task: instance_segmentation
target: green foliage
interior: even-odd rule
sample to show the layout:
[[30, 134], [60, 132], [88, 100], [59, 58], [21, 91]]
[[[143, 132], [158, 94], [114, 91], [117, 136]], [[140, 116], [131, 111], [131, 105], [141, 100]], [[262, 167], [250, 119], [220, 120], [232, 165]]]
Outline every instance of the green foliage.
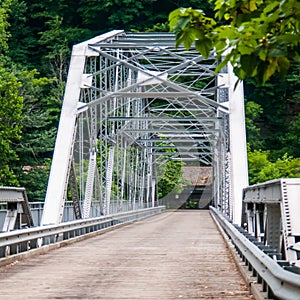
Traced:
[[262, 86], [257, 86], [253, 80], [245, 80], [245, 94], [247, 98], [247, 102], [254, 102], [260, 106], [263, 112], [259, 117], [252, 118], [252, 125], [259, 129], [259, 135], [248, 128], [248, 124], [249, 119], [246, 105], [246, 116], [248, 139], [253, 149], [271, 150], [270, 156], [274, 159], [278, 158], [286, 153], [294, 157], [299, 157], [299, 152], [295, 151], [298, 144], [297, 139], [297, 129], [291, 125], [296, 121], [300, 106], [300, 97], [299, 93], [300, 87], [300, 66], [293, 66], [284, 80], [280, 80], [278, 76], [274, 76], [266, 83]]
[[262, 141], [260, 133], [260, 129], [255, 123], [255, 121], [259, 119], [261, 116], [263, 112], [262, 106], [258, 104], [253, 101], [246, 101], [245, 113], [245, 117], [247, 136], [247, 140], [249, 144], [250, 144], [252, 148], [257, 149], [261, 148], [262, 144]]
[[182, 167], [183, 163], [179, 161], [175, 161], [171, 160], [164, 164], [159, 167], [159, 173], [164, 175], [160, 178], [160, 179], [158, 183], [158, 197], [161, 198], [167, 195], [176, 188], [176, 193], [180, 193], [182, 190], [182, 176], [183, 172]]
[[170, 13], [169, 17], [170, 23], [170, 27], [176, 34], [176, 46], [179, 46], [180, 44], [184, 44], [185, 48], [189, 49], [194, 42], [196, 48], [204, 57], [208, 57], [213, 45], [212, 40], [208, 35], [215, 29], [216, 23], [213, 19], [205, 16], [203, 10], [196, 10], [189, 8], [184, 9], [180, 8]]
[[36, 60], [32, 60], [32, 51], [35, 44], [35, 41], [31, 31], [27, 23], [28, 18], [27, 13], [27, 4], [23, 1], [15, 0], [11, 0], [10, 11], [8, 19], [9, 25], [9, 30], [10, 36], [8, 42], [8, 50], [7, 55], [12, 58], [15, 63], [20, 62], [23, 66], [25, 65], [28, 67], [32, 66]]
[[212, 12], [212, 8], [211, 4], [203, 0], [180, 0], [176, 1], [168, 0], [156, 0], [152, 1], [146, 0], [115, 0], [105, 1], [83, 0], [79, 0], [77, 12], [82, 22], [82, 26], [95, 34], [100, 32], [107, 31], [114, 29], [123, 29], [127, 31], [131, 30], [138, 31], [144, 31], [153, 27], [154, 24], [164, 24], [167, 20], [168, 13], [179, 6], [194, 5], [200, 5], [207, 12], [211, 14]]
[[[178, 35], [187, 47], [195, 46], [204, 56], [208, 56], [214, 46], [220, 56], [231, 47], [225, 60], [231, 62], [240, 78], [253, 77], [259, 82], [263, 82], [277, 72], [284, 75], [288, 66], [299, 59], [299, 2], [294, 0], [278, 1], [245, 0], [239, 1], [216, 0], [211, 2], [202, 0], [144, 0], [76, 1], [68, 0], [48, 1], [0, 0], [0, 43], [1, 87], [5, 87], [0, 96], [3, 105], [0, 110], [0, 116], [12, 116], [16, 124], [4, 124], [1, 118], [0, 144], [1, 169], [0, 184], [19, 184], [26, 187], [30, 200], [43, 200], [48, 175], [49, 161], [51, 157], [70, 53], [71, 45], [112, 29], [122, 29], [136, 31], [167, 31], [166, 23], [169, 12], [179, 7], [198, 7], [200, 10], [178, 9], [172, 16], [172, 21]], [[245, 89], [247, 98], [246, 115], [248, 139], [252, 149], [262, 149], [261, 153], [266, 153], [266, 160], [272, 164], [276, 163], [277, 159], [284, 161], [284, 153], [294, 157], [299, 157], [300, 142], [298, 136], [300, 128], [299, 105], [300, 87], [299, 68], [292, 67], [284, 81], [273, 75], [263, 87], [257, 87], [253, 80], [246, 81]], [[169, 175], [160, 184], [160, 195], [167, 193], [176, 184], [180, 171], [168, 166]], [[296, 170], [292, 163], [288, 163], [291, 169]], [[212, 20], [214, 6], [216, 15]]]
[[18, 95], [18, 89], [20, 85], [15, 75], [5, 68], [0, 66], [0, 140], [0, 151], [1, 155], [0, 164], [0, 185], [17, 185], [18, 183], [17, 179], [10, 166], [19, 159], [13, 145], [21, 138], [21, 124], [22, 116], [23, 98]]
[[186, 208], [188, 209], [191, 208], [189, 209], [193, 209], [197, 208], [197, 207], [199, 203], [200, 202], [190, 200], [186, 202]]
[[48, 74], [54, 76], [60, 82], [64, 82], [66, 78], [69, 58], [71, 53], [70, 46], [80, 39], [81, 36], [84, 36], [85, 30], [72, 27], [66, 27], [63, 21], [63, 17], [56, 15], [45, 22], [46, 30], [39, 33], [40, 35], [39, 44], [46, 47], [47, 53], [44, 57], [45, 63], [49, 65], [50, 69], [48, 70]]
[[270, 151], [265, 151], [257, 150], [251, 151], [248, 146], [248, 154], [249, 176], [249, 180], [250, 184], [258, 183], [273, 179], [295, 177], [300, 177], [300, 158], [294, 158], [290, 157], [286, 154], [279, 158], [273, 162], [269, 159]]
[[[132, 30], [130, 29], [142, 30], [158, 22], [153, 22], [154, 19], [151, 15], [151, 8], [153, 5], [153, 1], [139, 0], [113, 0], [96, 2], [92, 0], [85, 1], [81, 0], [79, 3], [78, 13], [82, 19], [83, 25], [87, 28], [93, 31], [100, 29], [102, 32], [105, 28], [106, 30], [119, 29]], [[99, 18], [100, 14], [102, 18]]]
[[[300, 126], [299, 107], [300, 93], [299, 56], [300, 2], [295, 0], [272, 1], [250, 0], [236, 1], [214, 0], [215, 18], [208, 17], [200, 10], [188, 8], [180, 8], [170, 13], [169, 18], [170, 29], [176, 33], [177, 46], [182, 44], [187, 48], [194, 46], [204, 57], [208, 57], [212, 50], [216, 51], [218, 57], [223, 59], [216, 71], [220, 70], [223, 66], [229, 62], [233, 65], [235, 74], [241, 79], [245, 79], [245, 92], [248, 100], [246, 104], [246, 116], [247, 138], [254, 152], [249, 152], [249, 172], [252, 183], [285, 176], [298, 176], [297, 166], [298, 160], [289, 156], [299, 157], [300, 142], [298, 137]], [[265, 84], [259, 88], [256, 83]], [[253, 77], [256, 82], [248, 79]]]
[[49, 174], [50, 168], [50, 159], [46, 159], [43, 161], [43, 165], [29, 166], [23, 168], [21, 172], [17, 173], [17, 177], [21, 187], [25, 187], [29, 201], [44, 201], [45, 197]]
[[10, 0], [0, 0], [0, 5], [1, 3], [0, 10], [0, 55], [2, 55], [6, 53], [8, 49], [8, 45], [7, 43], [10, 35], [7, 29], [9, 26], [8, 20], [7, 20], [9, 15], [11, 2]]
[[35, 70], [29, 71], [26, 70], [22, 71], [16, 71], [18, 78], [22, 84], [19, 88], [19, 93], [24, 99], [24, 106], [22, 112], [23, 119], [22, 122], [22, 136], [19, 142], [15, 144], [15, 150], [21, 160], [13, 166], [15, 173], [18, 177], [20, 185], [24, 186], [27, 191], [29, 200], [34, 201], [43, 201], [48, 179], [49, 165], [49, 161], [52, 156], [61, 102], [57, 101], [55, 97], [51, 95], [53, 80], [43, 77], [39, 77], [39, 73]]
[[[167, 22], [163, 22], [165, 23], [158, 23], [149, 28], [146, 29], [145, 32], [169, 32], [169, 26]], [[134, 31], [136, 30], [131, 30]]]
[[43, 77], [39, 77], [39, 73], [35, 70], [30, 71], [24, 70], [26, 71], [19, 71], [17, 75], [22, 85], [19, 89], [19, 94], [23, 96], [24, 100], [24, 105], [22, 113], [23, 117], [22, 127], [23, 127], [22, 137], [19, 144], [17, 146], [17, 150], [20, 156], [23, 157], [22, 161], [23, 165], [28, 165], [32, 166], [37, 164], [40, 165], [45, 158], [51, 158], [53, 149], [61, 103], [56, 98], [51, 95], [51, 91], [53, 80]]
[[176, 33], [177, 45], [182, 44], [188, 49], [195, 42], [196, 49], [205, 57], [209, 56], [210, 51], [214, 49], [219, 57], [225, 57], [218, 67], [217, 71], [229, 62], [233, 65], [234, 71], [239, 78], [254, 77], [259, 84], [265, 83], [276, 71], [282, 76], [286, 75], [291, 63], [295, 61], [299, 64], [299, 43], [300, 39], [299, 35], [300, 23], [300, 4], [297, 0], [267, 1], [257, 0], [235, 1], [214, 0], [216, 14], [215, 19], [206, 17], [204, 13], [200, 10], [188, 8], [180, 8], [170, 13], [169, 17], [170, 29]]
[[300, 157], [300, 138], [299, 134], [300, 130], [300, 114], [298, 114], [294, 120], [290, 123], [287, 133], [283, 136], [282, 135], [281, 139], [283, 146], [283, 151], [287, 152], [291, 155], [295, 157]]

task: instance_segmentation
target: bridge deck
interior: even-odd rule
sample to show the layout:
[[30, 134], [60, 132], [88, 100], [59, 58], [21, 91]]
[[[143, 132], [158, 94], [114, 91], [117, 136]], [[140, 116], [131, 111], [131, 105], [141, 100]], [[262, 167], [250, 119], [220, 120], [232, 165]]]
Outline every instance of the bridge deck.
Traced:
[[174, 299], [232, 299], [236, 300], [251, 299], [248, 289], [230, 256], [229, 252], [208, 211], [177, 211], [155, 216], [87, 240], [50, 252], [46, 254], [7, 266], [0, 269], [0, 281], [1, 299]]

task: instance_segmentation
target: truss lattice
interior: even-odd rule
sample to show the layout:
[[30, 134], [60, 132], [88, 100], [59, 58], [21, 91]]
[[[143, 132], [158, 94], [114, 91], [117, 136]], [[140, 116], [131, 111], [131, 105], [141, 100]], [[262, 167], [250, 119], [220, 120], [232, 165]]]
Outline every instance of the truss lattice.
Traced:
[[[231, 116], [239, 115], [242, 122], [240, 126], [244, 128], [243, 109], [232, 110], [231, 98], [235, 96], [240, 103], [241, 91], [238, 95], [229, 85], [233, 85], [229, 72], [215, 76], [216, 60], [214, 56], [205, 59], [194, 49], [175, 48], [175, 39], [172, 33], [126, 33], [122, 31], [113, 31], [80, 44], [74, 46], [60, 123], [53, 160], [46, 199], [43, 224], [57, 223], [61, 220], [63, 204], [67, 196], [70, 173], [72, 180], [72, 187], [77, 183], [78, 196], [82, 211], [76, 215], [86, 218], [90, 217], [90, 203], [96, 200], [101, 202], [101, 214], [111, 214], [111, 202], [117, 203], [121, 211], [125, 201], [127, 208], [135, 209], [157, 205], [157, 183], [159, 179], [158, 167], [170, 160], [189, 162], [193, 161], [206, 166], [211, 166], [214, 171], [214, 203], [232, 216], [232, 169], [229, 165], [238, 160], [243, 164], [246, 158], [244, 136], [235, 136]], [[240, 138], [240, 156], [232, 159], [232, 148], [239, 144], [231, 142]], [[242, 188], [247, 185], [244, 179]]]

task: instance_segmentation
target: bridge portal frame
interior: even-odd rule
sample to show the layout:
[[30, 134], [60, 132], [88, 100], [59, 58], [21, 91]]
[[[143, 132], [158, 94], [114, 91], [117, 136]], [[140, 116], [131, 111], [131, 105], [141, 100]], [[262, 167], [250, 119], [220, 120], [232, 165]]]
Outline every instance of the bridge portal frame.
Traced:
[[[82, 211], [77, 215], [88, 219], [90, 203], [96, 196], [103, 200], [102, 214], [108, 215], [113, 188], [117, 188], [119, 198], [124, 196], [125, 189], [131, 190], [134, 210], [136, 197], [154, 207], [157, 179], [155, 172], [158, 164], [163, 164], [169, 160], [195, 160], [214, 167], [214, 204], [233, 219], [235, 223], [240, 224], [242, 204], [242, 189], [248, 185], [243, 89], [240, 82], [234, 90], [236, 79], [230, 67], [226, 71], [215, 76], [214, 71], [217, 62], [213, 53], [208, 62], [195, 51], [174, 47], [175, 41], [174, 35], [169, 33], [152, 33], [140, 34], [126, 33], [121, 30], [115, 30], [74, 46], [72, 54], [46, 196], [42, 225], [57, 224], [61, 222], [64, 204], [67, 197], [68, 183], [73, 182], [73, 187], [82, 182], [79, 188], [83, 198], [76, 200]], [[74, 161], [76, 147], [83, 148], [87, 145], [88, 155], [80, 163]], [[130, 168], [135, 171], [127, 181], [125, 188], [125, 179]], [[170, 152], [162, 150], [169, 144], [174, 146], [174, 151]], [[119, 173], [117, 180], [122, 186], [113, 185], [115, 173]], [[165, 103], [156, 106], [157, 99]], [[78, 170], [74, 172], [74, 168], [82, 169], [80, 177]], [[207, 152], [204, 147], [210, 147], [213, 151]], [[164, 144], [157, 142], [160, 139]]]

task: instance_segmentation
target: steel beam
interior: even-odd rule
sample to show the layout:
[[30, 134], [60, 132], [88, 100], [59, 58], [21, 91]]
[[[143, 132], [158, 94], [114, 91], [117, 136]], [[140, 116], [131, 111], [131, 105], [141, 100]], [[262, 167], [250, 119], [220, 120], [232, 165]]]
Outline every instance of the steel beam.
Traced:
[[229, 112], [229, 133], [230, 137], [229, 140], [231, 162], [230, 171], [231, 192], [232, 209], [233, 209], [231, 217], [236, 224], [241, 225], [242, 209], [242, 202], [243, 190], [248, 184], [248, 168], [247, 157], [246, 134], [245, 121], [244, 102], [243, 83], [238, 81], [238, 78], [234, 75], [232, 66], [228, 63], [227, 68], [227, 73], [218, 74], [217, 81], [218, 85], [223, 85], [228, 88]]
[[219, 117], [201, 117], [197, 118], [187, 117], [178, 117], [168, 116], [170, 117], [162, 116], [153, 117], [155, 116], [137, 117], [132, 116], [134, 117], [132, 117], [108, 117], [109, 122], [110, 121], [164, 121], [170, 123], [174, 121], [175, 121], [196, 122], [201, 124], [201, 122], [205, 121], [209, 122], [213, 122], [218, 121], [223, 119]]
[[51, 168], [45, 202], [41, 225], [56, 224], [60, 223], [62, 218], [65, 199], [67, 190], [68, 178], [70, 170], [70, 165], [74, 140], [74, 133], [77, 116], [77, 108], [80, 98], [82, 76], [85, 72], [86, 56], [89, 50], [88, 44], [106, 40], [123, 33], [123, 30], [117, 30], [102, 35], [77, 45], [73, 47], [69, 71], [60, 119]]

